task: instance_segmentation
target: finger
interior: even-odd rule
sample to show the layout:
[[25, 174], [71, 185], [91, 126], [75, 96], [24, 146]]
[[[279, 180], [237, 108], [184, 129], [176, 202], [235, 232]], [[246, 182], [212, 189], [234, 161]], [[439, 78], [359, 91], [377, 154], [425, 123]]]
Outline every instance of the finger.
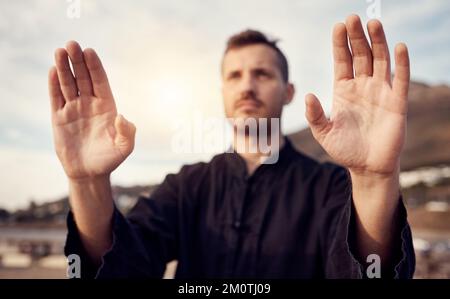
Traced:
[[103, 99], [114, 99], [111, 91], [106, 73], [102, 65], [101, 61], [96, 53], [93, 49], [88, 48], [84, 50], [84, 58], [92, 81], [93, 87], [93, 91], [96, 96]]
[[373, 62], [373, 76], [382, 80], [385, 80], [390, 83], [391, 81], [391, 77], [390, 60], [389, 51], [384, 31], [381, 22], [377, 20], [371, 20], [367, 25], [367, 27], [371, 41], [372, 48]]
[[71, 70], [69, 64], [68, 58], [68, 54], [66, 50], [62, 48], [60, 48], [55, 51], [55, 60], [58, 77], [60, 83], [61, 89], [66, 101], [74, 100], [78, 95], [78, 90]]
[[348, 46], [348, 42], [346, 26], [342, 23], [339, 23], [334, 26], [334, 28], [332, 37], [333, 43], [334, 70], [335, 80], [336, 81], [348, 79], [353, 79], [353, 74], [352, 57]]
[[312, 133], [316, 140], [320, 142], [323, 138], [328, 132], [330, 128], [330, 123], [326, 117], [322, 107], [319, 101], [315, 95], [311, 94], [307, 94], [305, 98], [306, 106], [306, 117], [309, 124], [311, 128]]
[[357, 15], [350, 15], [346, 20], [346, 25], [351, 47], [353, 59], [353, 66], [355, 70], [355, 76], [372, 76], [372, 55], [371, 50], [365, 35], [363, 29], [360, 19]]
[[408, 50], [404, 43], [399, 43], [395, 48], [395, 73], [393, 81], [393, 91], [403, 99], [406, 100], [408, 95], [408, 91], [410, 78], [410, 64]]
[[65, 103], [64, 97], [61, 90], [60, 84], [57, 73], [56, 67], [53, 66], [49, 71], [48, 80], [48, 84], [50, 99], [51, 106], [52, 112], [55, 112], [63, 107]]
[[120, 148], [122, 153], [126, 156], [130, 153], [134, 147], [136, 128], [133, 123], [126, 120], [122, 115], [118, 114], [115, 119], [115, 123], [114, 124], [117, 131], [117, 134], [115, 138], [115, 144]]
[[80, 95], [84, 95], [89, 96], [93, 94], [92, 89], [92, 84], [89, 73], [84, 60], [83, 53], [79, 44], [75, 41], [71, 41], [67, 43], [66, 48], [69, 56], [72, 62], [72, 67], [73, 65], [76, 83], [80, 92]]

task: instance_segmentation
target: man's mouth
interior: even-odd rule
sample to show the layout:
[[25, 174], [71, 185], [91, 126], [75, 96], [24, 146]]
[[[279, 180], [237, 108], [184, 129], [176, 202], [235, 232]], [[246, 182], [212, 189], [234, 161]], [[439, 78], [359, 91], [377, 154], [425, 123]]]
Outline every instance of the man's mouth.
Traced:
[[259, 101], [251, 99], [247, 99], [245, 100], [241, 100], [237, 102], [236, 107], [238, 109], [255, 109], [260, 107], [261, 105], [261, 103]]

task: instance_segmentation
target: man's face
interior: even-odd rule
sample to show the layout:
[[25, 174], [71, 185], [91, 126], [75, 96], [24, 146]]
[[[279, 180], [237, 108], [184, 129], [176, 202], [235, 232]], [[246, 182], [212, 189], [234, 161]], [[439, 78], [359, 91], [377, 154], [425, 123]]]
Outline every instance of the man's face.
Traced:
[[228, 51], [224, 57], [222, 69], [222, 81], [223, 79], [222, 92], [224, 103], [225, 113], [227, 118], [280, 118], [283, 105], [287, 104], [292, 100], [294, 93], [293, 85], [288, 83], [283, 80], [276, 52], [271, 48], [265, 45], [259, 44], [245, 46]]

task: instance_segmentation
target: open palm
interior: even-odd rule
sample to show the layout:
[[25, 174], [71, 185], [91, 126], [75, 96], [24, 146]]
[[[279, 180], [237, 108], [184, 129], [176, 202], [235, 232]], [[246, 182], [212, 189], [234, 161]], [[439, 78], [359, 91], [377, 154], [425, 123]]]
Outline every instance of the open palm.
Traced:
[[[326, 118], [320, 103], [314, 95], [310, 94], [306, 95], [306, 116], [310, 124], [313, 135], [316, 139], [333, 159], [350, 170], [383, 174], [389, 174], [395, 171], [398, 166], [400, 154], [404, 143], [406, 132], [407, 97], [409, 81], [409, 60], [406, 46], [402, 44], [397, 45], [395, 52], [396, 65], [394, 78], [391, 83], [391, 75], [389, 53], [385, 36], [381, 23], [375, 19], [368, 23], [368, 30], [371, 42], [371, 48], [366, 38], [359, 17], [353, 15], [348, 17], [345, 24], [337, 24], [333, 30], [334, 82], [333, 101], [330, 119]], [[351, 53], [348, 45], [350, 41]]]
[[[56, 67], [52, 67], [49, 74], [49, 89], [52, 111], [52, 121], [55, 149], [68, 177], [75, 179], [105, 175], [109, 175], [133, 150], [135, 129], [134, 125], [117, 114], [116, 107], [106, 74], [100, 60], [94, 50], [90, 49], [82, 50], [76, 42], [68, 42], [66, 49], [57, 49], [55, 53]], [[69, 65], [68, 57], [73, 64], [74, 77]]]

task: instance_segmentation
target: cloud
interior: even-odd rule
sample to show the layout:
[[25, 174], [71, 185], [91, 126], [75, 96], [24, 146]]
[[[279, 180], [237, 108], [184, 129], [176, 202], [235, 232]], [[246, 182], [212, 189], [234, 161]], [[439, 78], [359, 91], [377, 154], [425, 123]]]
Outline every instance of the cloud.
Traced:
[[36, 202], [52, 199], [56, 196], [67, 193], [66, 182], [62, 169], [57, 160], [56, 156], [47, 151], [38, 151], [34, 149], [6, 148], [0, 148], [1, 165], [0, 179], [2, 183], [0, 190], [1, 205], [10, 209], [22, 207], [26, 206], [31, 199], [38, 201]]

